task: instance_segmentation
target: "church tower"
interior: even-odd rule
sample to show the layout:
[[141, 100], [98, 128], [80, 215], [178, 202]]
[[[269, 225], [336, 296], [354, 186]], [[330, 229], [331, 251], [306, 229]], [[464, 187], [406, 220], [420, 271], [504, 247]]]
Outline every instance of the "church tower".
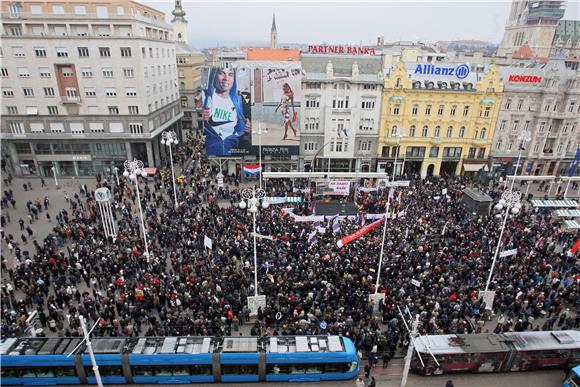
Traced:
[[275, 13], [273, 16], [271, 31], [270, 46], [271, 49], [276, 49], [277, 47], [277, 34], [275, 18]]
[[188, 23], [185, 17], [185, 12], [182, 7], [181, 0], [175, 0], [175, 8], [171, 13], [175, 16], [171, 22], [173, 25], [173, 29], [175, 36], [175, 41], [187, 43], [187, 37]]

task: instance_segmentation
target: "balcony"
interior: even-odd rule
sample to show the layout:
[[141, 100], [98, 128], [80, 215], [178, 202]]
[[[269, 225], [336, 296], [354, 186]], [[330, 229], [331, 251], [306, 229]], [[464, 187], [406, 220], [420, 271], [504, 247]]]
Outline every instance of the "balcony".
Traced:
[[80, 102], [80, 97], [78, 96], [61, 96], [61, 103], [66, 104], [79, 104]]

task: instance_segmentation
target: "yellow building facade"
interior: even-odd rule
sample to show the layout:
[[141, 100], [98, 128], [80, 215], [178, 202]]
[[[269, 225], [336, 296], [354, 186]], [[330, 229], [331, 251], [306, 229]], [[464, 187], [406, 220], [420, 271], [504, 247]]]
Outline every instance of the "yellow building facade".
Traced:
[[391, 174], [395, 165], [396, 174], [407, 173], [414, 173], [422, 176], [457, 175], [467, 172], [473, 173], [484, 167], [489, 157], [493, 135], [503, 89], [496, 66], [492, 65], [485, 74], [472, 72], [467, 65], [443, 63], [434, 64], [414, 62], [410, 63], [400, 62], [385, 76], [378, 147], [377, 171]]
[[181, 104], [184, 114], [182, 121], [184, 129], [192, 130], [200, 127], [201, 119], [201, 111], [198, 106], [201, 101], [201, 70], [205, 62], [205, 58], [203, 54], [194, 50], [190, 47], [183, 43], [176, 43], [176, 56], [180, 98]]

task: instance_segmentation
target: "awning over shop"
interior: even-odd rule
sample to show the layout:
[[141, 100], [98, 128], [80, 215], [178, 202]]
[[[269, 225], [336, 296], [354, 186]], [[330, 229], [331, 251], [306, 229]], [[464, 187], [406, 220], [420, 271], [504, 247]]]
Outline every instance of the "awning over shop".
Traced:
[[564, 223], [565, 227], [569, 229], [580, 229], [580, 224], [575, 220], [565, 220]]
[[546, 200], [532, 199], [530, 202], [533, 207], [538, 207], [561, 208], [573, 208], [578, 207], [578, 202], [575, 200]]
[[580, 210], [574, 209], [562, 209], [554, 211], [554, 215], [560, 217], [580, 217]]
[[483, 168], [486, 164], [484, 163], [480, 163], [482, 164], [463, 164], [464, 171], [467, 172], [476, 172]]

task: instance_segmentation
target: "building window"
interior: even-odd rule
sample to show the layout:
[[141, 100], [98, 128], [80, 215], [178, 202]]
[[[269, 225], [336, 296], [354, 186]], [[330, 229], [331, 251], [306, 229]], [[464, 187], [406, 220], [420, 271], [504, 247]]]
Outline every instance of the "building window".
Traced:
[[105, 95], [108, 97], [115, 97], [117, 96], [116, 89], [114, 88], [105, 88]]
[[81, 74], [83, 78], [92, 78], [93, 76], [93, 72], [91, 68], [81, 68]]
[[453, 128], [450, 126], [449, 128], [448, 126], [447, 133], [447, 137], [450, 138], [452, 137]]
[[504, 108], [505, 110], [509, 110], [511, 106], [512, 101], [511, 99], [507, 99], [505, 103]]
[[412, 125], [409, 130], [409, 136], [414, 138], [416, 129], [415, 125]]
[[136, 88], [126, 88], [126, 96], [129, 97], [135, 97], [137, 96], [137, 92]]
[[18, 68], [17, 70], [20, 78], [28, 78], [30, 77], [30, 73], [28, 68]]
[[576, 103], [575, 101], [571, 101], [569, 105], [568, 112], [572, 112], [570, 113], [574, 112], [575, 103]]
[[18, 114], [18, 110], [16, 106], [8, 106], [6, 107], [7, 111], [7, 114], [12, 115], [16, 115]]
[[40, 78], [51, 78], [51, 73], [49, 68], [45, 67], [41, 67], [40, 69], [39, 67], [39, 72]]
[[335, 95], [332, 104], [332, 108], [342, 109], [343, 108], [348, 108], [349, 98], [348, 94], [350, 89], [349, 85], [345, 83], [338, 83], [334, 85]]
[[482, 128], [484, 129], [481, 129], [480, 135], [480, 139], [482, 140], [485, 139], [486, 135], [486, 128]]
[[121, 56], [124, 57], [131, 57], [131, 48], [129, 47], [122, 47], [120, 48]]
[[450, 112], [450, 116], [453, 117], [456, 115], [456, 110], [457, 106], [456, 105], [452, 105], [451, 108]]
[[442, 116], [444, 113], [444, 105], [439, 105], [438, 112], [438, 116]]
[[134, 115], [138, 115], [139, 113], [139, 107], [137, 106], [128, 106], [128, 110], [129, 114]]
[[548, 112], [550, 108], [551, 102], [549, 102], [545, 105], [544, 110], [546, 112]]
[[426, 148], [424, 147], [408, 147], [406, 150], [406, 157], [409, 158], [422, 158], [425, 156], [425, 152]]
[[439, 147], [431, 147], [430, 150], [429, 157], [432, 158], [436, 158], [438, 157]]
[[75, 15], [86, 15], [86, 7], [83, 5], [75, 5], [74, 8]]
[[113, 76], [113, 72], [112, 68], [103, 68], [102, 71], [103, 77], [106, 78], [112, 78]]
[[463, 113], [463, 117], [467, 117], [469, 114], [469, 107], [470, 106], [466, 105], [464, 107]]
[[541, 122], [539, 127], [538, 132], [539, 134], [543, 134], [545, 132], [545, 128], [546, 122]]
[[489, 117], [491, 112], [491, 107], [487, 106], [488, 107], [485, 107], [483, 114], [484, 117]]
[[514, 132], [518, 130], [519, 122], [519, 120], [515, 120], [512, 125], [512, 129], [510, 129]]
[[77, 122], [79, 123], [71, 123], [69, 124], [71, 132], [71, 134], [84, 134], [85, 130], [84, 128], [84, 124], [81, 122]]
[[63, 77], [73, 77], [73, 72], [72, 67], [62, 67], [61, 70]]
[[89, 57], [89, 51], [88, 47], [77, 47], [79, 57]]
[[87, 97], [96, 97], [96, 92], [95, 88], [91, 87], [88, 87], [84, 89], [86, 98]]
[[476, 148], [469, 148], [468, 158], [470, 159], [474, 159], [475, 157], [476, 152]]
[[464, 138], [465, 134], [465, 127], [461, 127], [459, 133], [459, 138]]
[[400, 104], [395, 104], [393, 108], [393, 115], [399, 115], [400, 111]]
[[304, 145], [304, 150], [307, 151], [313, 151], [318, 149], [318, 143], [314, 142], [305, 142]]
[[307, 97], [306, 100], [306, 108], [318, 108], [320, 105], [320, 97]]
[[32, 97], [34, 96], [34, 92], [33, 88], [25, 87], [23, 89], [23, 93], [25, 97]]
[[34, 49], [36, 57], [45, 57], [47, 56], [46, 51], [46, 49], [42, 47], [35, 47]]
[[434, 137], [436, 138], [440, 137], [440, 126], [436, 126], [435, 128]]
[[362, 151], [367, 152], [371, 150], [372, 142], [370, 141], [361, 141], [359, 144], [359, 151]]
[[398, 135], [398, 130], [397, 126], [393, 126], [391, 130], [391, 136], [394, 137]]
[[415, 116], [418, 114], [418, 110], [419, 106], [418, 104], [414, 104], [412, 108], [412, 115]]
[[370, 110], [375, 108], [375, 99], [373, 98], [363, 98], [361, 104], [362, 109]]
[[445, 147], [443, 153], [443, 158], [458, 159], [461, 157], [462, 149], [461, 147]]
[[510, 151], [512, 150], [513, 145], [514, 144], [510, 142], [509, 144], [508, 142], [507, 150]]
[[108, 111], [110, 115], [119, 115], [119, 110], [118, 106], [108, 106]]
[[52, 5], [52, 10], [53, 14], [58, 15], [64, 15], [64, 7], [61, 5]]
[[431, 113], [431, 109], [432, 105], [430, 104], [428, 104], [427, 106], [426, 104], [425, 115], [430, 115]]
[[3, 66], [0, 70], [0, 75], [3, 77], [8, 77], [9, 73], [8, 74], [8, 69], [4, 67]]
[[103, 57], [110, 57], [110, 48], [108, 47], [100, 47], [99, 50], [100, 56]]
[[485, 157], [485, 150], [487, 149], [483, 148], [479, 148], [478, 151], [478, 159], [484, 159]]
[[56, 50], [57, 57], [68, 57], [68, 52], [66, 48], [64, 47], [57, 47]]
[[123, 73], [125, 78], [133, 78], [134, 76], [134, 69], [132, 68], [123, 68]]
[[13, 134], [18, 135], [23, 135], [24, 133], [24, 129], [23, 124], [22, 122], [10, 121], [9, 124], [10, 129]]
[[496, 150], [501, 150], [502, 142], [500, 141], [499, 140], [496, 144]]
[[526, 121], [525, 123], [524, 130], [525, 131], [529, 131], [530, 121]]
[[507, 120], [502, 120], [500, 124], [499, 130], [502, 131], [504, 130], [507, 123]]
[[89, 125], [90, 131], [93, 133], [103, 133], [104, 131], [104, 124], [101, 122], [90, 122]]
[[48, 114], [51, 115], [57, 115], [59, 114], [57, 106], [48, 106]]
[[519, 99], [521, 100], [518, 100], [517, 110], [521, 110], [522, 109], [524, 100], [523, 99]]
[[422, 130], [422, 137], [428, 137], [428, 126], [424, 126]]
[[9, 88], [2, 88], [2, 95], [5, 97], [12, 97], [14, 96], [14, 92], [13, 89]]
[[25, 55], [24, 48], [19, 46], [17, 47], [12, 47], [12, 52], [13, 50], [14, 57], [25, 57]]
[[140, 123], [129, 123], [129, 127], [131, 135], [132, 134], [143, 134], [143, 125]]

